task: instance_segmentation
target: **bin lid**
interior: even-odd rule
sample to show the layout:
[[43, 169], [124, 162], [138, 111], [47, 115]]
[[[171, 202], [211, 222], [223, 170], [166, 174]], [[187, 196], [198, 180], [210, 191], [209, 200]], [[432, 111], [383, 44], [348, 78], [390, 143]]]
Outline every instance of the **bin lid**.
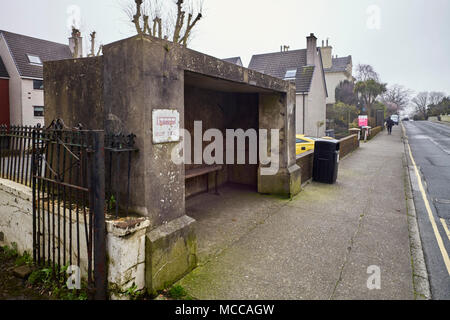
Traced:
[[340, 149], [340, 141], [335, 139], [317, 139], [315, 142], [315, 150], [320, 152], [321, 151], [331, 151], [329, 152], [339, 151]]

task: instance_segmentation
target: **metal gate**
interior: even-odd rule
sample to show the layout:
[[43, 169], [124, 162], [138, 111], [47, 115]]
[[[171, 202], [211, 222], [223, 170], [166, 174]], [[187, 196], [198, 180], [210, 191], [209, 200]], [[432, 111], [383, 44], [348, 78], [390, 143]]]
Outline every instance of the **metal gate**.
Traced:
[[[92, 131], [84, 130], [80, 127], [73, 129], [66, 128], [61, 120], [55, 120], [49, 128], [34, 128], [32, 132], [32, 162], [33, 228], [33, 258], [38, 265], [51, 267], [57, 271], [69, 266], [77, 266], [83, 277], [87, 279], [90, 298], [106, 300], [106, 246], [105, 213], [104, 209], [105, 201], [105, 188], [104, 135], [103, 131]], [[61, 272], [55, 272], [56, 276], [61, 276]]]

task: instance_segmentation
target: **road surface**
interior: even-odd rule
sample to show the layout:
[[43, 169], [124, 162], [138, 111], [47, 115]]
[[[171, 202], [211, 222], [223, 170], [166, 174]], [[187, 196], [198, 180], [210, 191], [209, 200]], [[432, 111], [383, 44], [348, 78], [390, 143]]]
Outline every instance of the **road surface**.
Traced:
[[[450, 224], [450, 125], [424, 121], [417, 122], [404, 122], [413, 157], [417, 167], [421, 172], [424, 192], [413, 186], [414, 192], [414, 198], [418, 219], [420, 234], [429, 275], [432, 297], [434, 299], [450, 299], [450, 273], [448, 255], [450, 251], [450, 236], [449, 232]], [[430, 212], [427, 208], [424, 196], [428, 199]]]

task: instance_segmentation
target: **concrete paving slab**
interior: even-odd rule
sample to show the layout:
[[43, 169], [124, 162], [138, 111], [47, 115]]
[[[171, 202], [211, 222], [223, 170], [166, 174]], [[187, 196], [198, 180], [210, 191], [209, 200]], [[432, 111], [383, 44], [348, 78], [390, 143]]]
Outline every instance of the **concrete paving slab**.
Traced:
[[[223, 199], [208, 202], [201, 197], [187, 206], [198, 222], [199, 247], [208, 258], [195, 270], [179, 282], [191, 296], [200, 299], [292, 299], [413, 299], [414, 295], [406, 209], [403, 162], [404, 153], [399, 130], [395, 130], [393, 136], [388, 136], [383, 132], [340, 163], [340, 174], [336, 185], [311, 183], [296, 197], [289, 201], [256, 195], [247, 190], [224, 189]], [[368, 277], [367, 268], [373, 265], [381, 266], [382, 286], [380, 290], [369, 290], [367, 286]]]

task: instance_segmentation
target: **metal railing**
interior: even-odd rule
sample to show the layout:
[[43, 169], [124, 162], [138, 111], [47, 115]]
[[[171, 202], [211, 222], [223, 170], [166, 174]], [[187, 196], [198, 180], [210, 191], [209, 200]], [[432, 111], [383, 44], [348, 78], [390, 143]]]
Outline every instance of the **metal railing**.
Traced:
[[25, 126], [12, 126], [0, 125], [0, 178], [7, 179], [22, 184], [30, 186], [31, 184], [31, 168], [32, 146], [32, 135], [33, 129], [37, 129], [39, 127]]
[[[77, 266], [86, 278], [93, 297], [100, 299], [106, 299], [106, 283], [105, 212], [119, 216], [119, 208], [127, 215], [130, 201], [130, 182], [132, 154], [138, 150], [134, 146], [135, 135], [115, 134], [105, 135], [103, 131], [83, 130], [81, 125], [72, 129], [66, 127], [62, 120], [56, 120], [47, 128], [24, 126], [0, 126], [0, 176], [4, 179], [8, 179], [31, 187], [33, 196], [33, 256], [36, 264], [52, 268], [57, 271], [66, 266]], [[60, 272], [55, 272], [55, 276], [60, 276]], [[107, 167], [108, 174], [104, 175]]]

